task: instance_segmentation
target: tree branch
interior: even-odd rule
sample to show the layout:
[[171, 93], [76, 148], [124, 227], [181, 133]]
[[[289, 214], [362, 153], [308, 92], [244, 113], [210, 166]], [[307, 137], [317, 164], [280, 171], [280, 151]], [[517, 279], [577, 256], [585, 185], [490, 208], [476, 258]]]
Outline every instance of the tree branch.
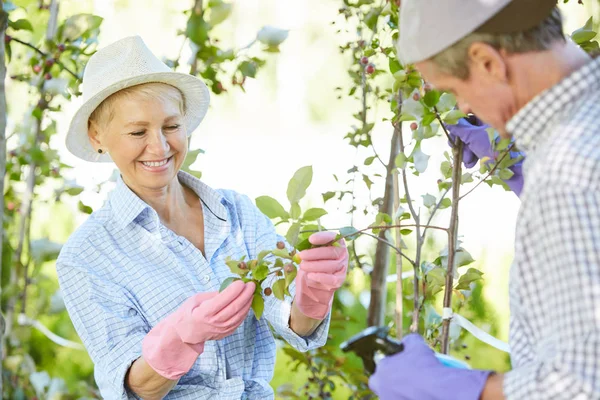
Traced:
[[[461, 140], [457, 138], [453, 148], [453, 159], [454, 163], [453, 168], [452, 201], [450, 224], [448, 232], [448, 252], [446, 280], [443, 304], [443, 308], [451, 308], [453, 286], [454, 268], [458, 229], [458, 209], [460, 198], [460, 185], [462, 173], [462, 160], [463, 144]], [[450, 320], [445, 318], [442, 322], [441, 353], [447, 354], [449, 342], [449, 330]]]
[[505, 151], [503, 155], [500, 158], [495, 164], [494, 166], [487, 175], [483, 178], [472, 188], [466, 193], [459, 198], [459, 200], [461, 200], [476, 189], [476, 188], [492, 175], [497, 169], [500, 164], [504, 159], [508, 155], [509, 155], [511, 151], [514, 146], [513, 142]]
[[[10, 42], [14, 41], [32, 49], [46, 59], [52, 58], [50, 55], [44, 52], [38, 48], [34, 45], [29, 43], [13, 37]], [[63, 69], [71, 75], [78, 81], [81, 81], [81, 78], [67, 67], [59, 60], [55, 59], [56, 64], [57, 64]]]

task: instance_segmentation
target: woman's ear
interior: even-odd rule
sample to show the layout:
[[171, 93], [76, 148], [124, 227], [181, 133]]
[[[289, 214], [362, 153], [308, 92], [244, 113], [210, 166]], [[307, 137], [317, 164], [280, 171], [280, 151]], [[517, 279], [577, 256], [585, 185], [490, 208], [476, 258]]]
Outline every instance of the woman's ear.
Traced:
[[100, 132], [98, 124], [92, 120], [88, 121], [88, 136], [91, 143], [93, 147], [97, 150], [102, 148], [102, 145], [100, 137]]

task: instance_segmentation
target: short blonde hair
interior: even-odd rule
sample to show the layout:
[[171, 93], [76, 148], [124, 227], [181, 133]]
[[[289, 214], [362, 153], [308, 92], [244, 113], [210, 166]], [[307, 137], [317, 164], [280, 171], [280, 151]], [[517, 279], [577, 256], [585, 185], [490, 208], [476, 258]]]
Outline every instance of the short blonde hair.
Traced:
[[181, 91], [173, 86], [163, 83], [155, 82], [151, 82], [128, 87], [117, 92], [106, 98], [91, 114], [87, 123], [95, 122], [102, 127], [106, 127], [114, 117], [115, 110], [114, 105], [116, 101], [122, 98], [134, 96], [139, 96], [145, 99], [160, 99], [164, 101], [171, 101], [177, 103], [182, 116], [185, 112], [185, 100]]
[[478, 42], [485, 43], [497, 49], [503, 49], [509, 53], [522, 53], [548, 50], [552, 45], [558, 41], [566, 41], [563, 31], [562, 24], [562, 18], [559, 10], [556, 6], [550, 16], [543, 21], [537, 26], [526, 31], [508, 34], [495, 34], [474, 32], [468, 35], [450, 47], [432, 57], [431, 60], [439, 69], [463, 80], [469, 78], [468, 55], [468, 51], [472, 44]]

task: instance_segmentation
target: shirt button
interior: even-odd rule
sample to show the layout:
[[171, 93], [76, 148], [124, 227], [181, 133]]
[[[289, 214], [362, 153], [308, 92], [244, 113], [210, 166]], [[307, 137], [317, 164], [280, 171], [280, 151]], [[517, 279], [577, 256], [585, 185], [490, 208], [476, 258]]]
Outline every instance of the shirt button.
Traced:
[[205, 275], [202, 279], [202, 281], [205, 285], [206, 284], [210, 281], [210, 277], [209, 275]]

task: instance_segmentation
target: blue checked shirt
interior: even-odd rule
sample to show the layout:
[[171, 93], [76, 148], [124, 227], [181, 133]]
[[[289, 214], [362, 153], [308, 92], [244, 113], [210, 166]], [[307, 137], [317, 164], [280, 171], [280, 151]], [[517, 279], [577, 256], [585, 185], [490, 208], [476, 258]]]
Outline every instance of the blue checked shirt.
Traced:
[[[107, 399], [128, 399], [139, 398], [125, 388], [124, 379], [130, 365], [141, 356], [141, 344], [144, 337], [155, 325], [175, 310], [189, 297], [198, 292], [218, 291], [222, 281], [233, 275], [224, 262], [227, 256], [237, 259], [242, 257], [255, 258], [261, 250], [275, 248], [276, 242], [283, 239], [275, 233], [273, 225], [254, 205], [248, 197], [229, 190], [214, 190], [187, 173], [179, 172], [179, 180], [199, 195], [204, 210], [205, 256], [190, 242], [162, 225], [156, 212], [132, 192], [120, 179], [106, 204], [92, 215], [70, 238], [63, 248], [57, 262], [58, 277], [68, 312], [95, 365], [95, 378], [102, 396]], [[309, 338], [298, 337], [289, 327], [291, 299], [282, 302], [269, 295], [265, 300], [265, 312], [260, 321], [256, 321], [252, 311], [234, 334], [219, 341], [208, 341], [193, 367], [168, 394], [167, 399], [273, 399], [273, 391], [269, 384], [273, 375], [276, 351], [275, 339], [267, 323], [271, 324], [275, 332], [301, 352], [324, 345], [329, 327], [329, 316]], [[289, 288], [293, 296], [294, 284]]]
[[510, 286], [511, 319], [510, 340], [513, 370], [504, 377], [504, 394], [508, 400], [600, 400], [600, 58], [590, 62], [532, 100], [509, 121], [506, 129], [515, 136], [517, 146], [528, 154], [524, 166], [524, 186], [516, 231], [515, 260], [511, 269]]

